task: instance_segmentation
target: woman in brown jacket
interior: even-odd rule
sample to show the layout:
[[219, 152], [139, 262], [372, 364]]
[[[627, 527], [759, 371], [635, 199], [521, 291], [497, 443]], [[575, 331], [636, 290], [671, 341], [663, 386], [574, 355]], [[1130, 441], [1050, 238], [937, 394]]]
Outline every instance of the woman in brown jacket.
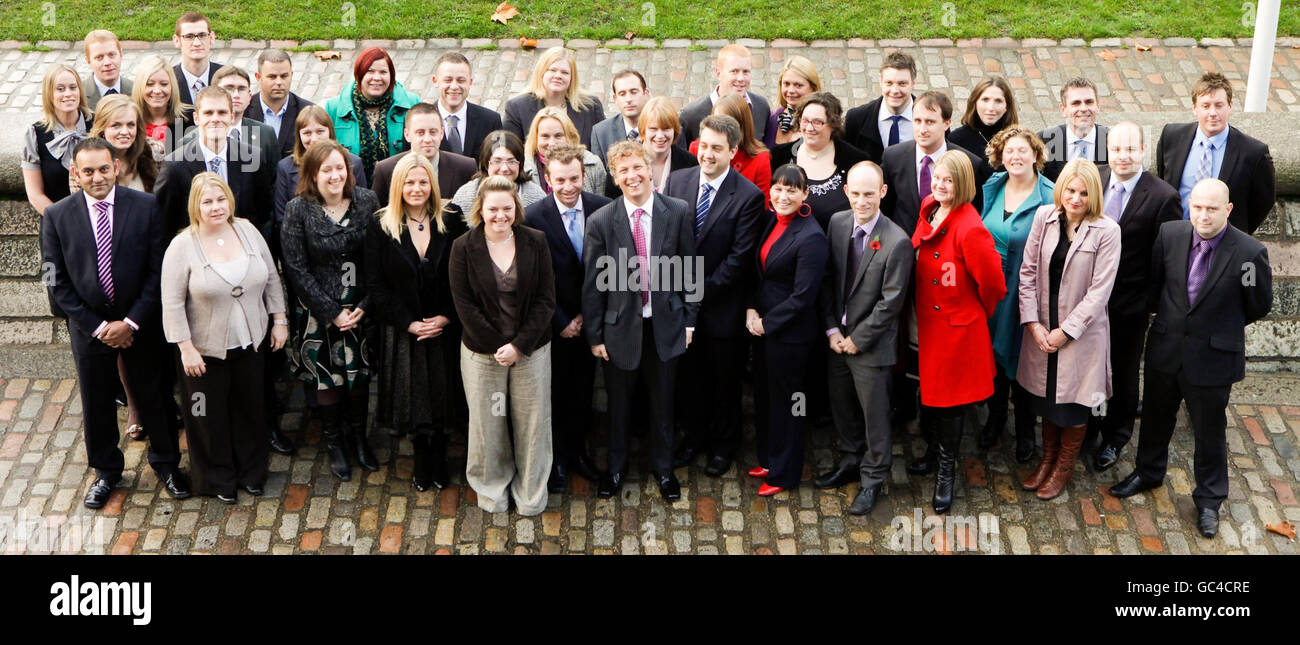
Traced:
[[1019, 300], [1020, 320], [1025, 326], [1016, 380], [1032, 396], [1036, 413], [1042, 417], [1043, 457], [1038, 467], [1021, 485], [1027, 490], [1036, 490], [1038, 498], [1048, 500], [1058, 496], [1070, 480], [1076, 458], [1084, 440], [1089, 414], [1111, 396], [1108, 300], [1115, 281], [1120, 255], [1120, 230], [1117, 223], [1102, 215], [1102, 187], [1097, 167], [1089, 160], [1077, 159], [1068, 162], [1055, 183], [1053, 204], [1041, 206], [1036, 212], [1020, 268]]

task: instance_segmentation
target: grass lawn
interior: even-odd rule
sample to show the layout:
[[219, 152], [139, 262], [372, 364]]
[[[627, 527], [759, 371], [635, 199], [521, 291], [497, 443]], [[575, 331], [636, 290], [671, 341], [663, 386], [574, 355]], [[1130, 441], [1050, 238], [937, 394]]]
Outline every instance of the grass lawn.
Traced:
[[[223, 2], [180, 2], [173, 0], [113, 3], [102, 0], [5, 0], [0, 6], [0, 40], [80, 40], [92, 27], [110, 28], [125, 40], [162, 40], [170, 37], [174, 20], [186, 9], [197, 8], [211, 17], [220, 38], [281, 39], [484, 37], [585, 38], [602, 39], [621, 38], [631, 31], [636, 37], [713, 39], [718, 38], [901, 38], [1042, 37], [1046, 38], [1149, 37], [1251, 37], [1242, 0], [951, 0], [895, 0], [887, 4], [876, 0], [638, 0], [516, 0], [520, 15], [505, 26], [489, 21], [499, 0], [298, 0], [227, 0]], [[1283, 0], [1278, 36], [1300, 36], [1300, 14], [1292, 0]]]

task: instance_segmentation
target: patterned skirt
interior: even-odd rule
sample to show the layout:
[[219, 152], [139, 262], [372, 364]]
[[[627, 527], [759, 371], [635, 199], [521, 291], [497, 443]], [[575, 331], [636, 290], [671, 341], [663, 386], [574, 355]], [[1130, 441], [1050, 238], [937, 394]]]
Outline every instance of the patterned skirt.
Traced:
[[365, 316], [357, 327], [344, 331], [315, 317], [299, 299], [294, 298], [291, 321], [292, 337], [286, 347], [290, 374], [302, 382], [315, 383], [316, 390], [325, 390], [342, 387], [353, 389], [368, 387], [371, 374], [370, 338], [373, 327]]

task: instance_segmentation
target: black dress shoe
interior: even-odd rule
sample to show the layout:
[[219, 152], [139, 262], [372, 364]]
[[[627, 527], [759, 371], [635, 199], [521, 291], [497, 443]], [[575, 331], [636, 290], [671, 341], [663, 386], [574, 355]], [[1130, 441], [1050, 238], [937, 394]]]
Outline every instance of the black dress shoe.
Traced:
[[820, 489], [824, 489], [837, 488], [857, 480], [860, 475], [860, 471], [857, 466], [849, 465], [840, 465], [833, 471], [822, 474], [814, 479], [814, 485]]
[[705, 470], [706, 474], [712, 477], [720, 477], [726, 473], [731, 468], [732, 462], [730, 458], [720, 455], [713, 455], [709, 460]]
[[553, 494], [561, 494], [567, 491], [567, 472], [564, 466], [557, 463], [553, 465], [548, 481], [548, 493]]
[[661, 493], [666, 501], [673, 502], [681, 499], [681, 491], [679, 482], [673, 474], [669, 474], [658, 477], [658, 485]]
[[264, 494], [264, 490], [261, 486], [249, 485], [242, 485], [242, 489], [248, 493], [253, 496], [261, 496]]
[[881, 494], [882, 484], [878, 484], [871, 487], [861, 489], [848, 510], [850, 514], [859, 516], [869, 514], [874, 509]]
[[178, 470], [170, 473], [163, 479], [164, 488], [169, 495], [176, 499], [185, 499], [191, 497], [191, 493], [190, 482], [184, 474]]
[[624, 476], [623, 473], [609, 473], [602, 476], [598, 487], [598, 496], [602, 498], [609, 498], [617, 495], [622, 485]]
[[237, 503], [237, 493], [233, 491], [232, 492], [222, 493], [216, 493], [215, 497], [221, 502], [228, 505], [233, 505]]
[[1100, 472], [1104, 471], [1114, 466], [1118, 460], [1119, 449], [1109, 442], [1104, 442], [1094, 455], [1093, 462], [1094, 471]]
[[119, 480], [107, 478], [101, 476], [96, 478], [90, 487], [84, 499], [84, 505], [89, 508], [94, 509], [102, 508], [110, 497], [112, 488]]
[[690, 465], [700, 453], [697, 449], [688, 443], [683, 443], [677, 450], [674, 455], [672, 464], [674, 468], [678, 468]]
[[1136, 470], [1124, 479], [1109, 488], [1109, 493], [1113, 496], [1119, 498], [1124, 498], [1132, 496], [1144, 491], [1159, 487], [1163, 481], [1151, 481], [1143, 478]]
[[591, 483], [596, 483], [600, 481], [600, 469], [595, 466], [587, 455], [579, 453], [576, 457], [570, 457], [569, 464], [570, 469]]
[[296, 448], [293, 442], [278, 428], [273, 427], [270, 433], [269, 442], [271, 450], [279, 454], [290, 455], [294, 453]]
[[1219, 515], [1217, 509], [1205, 508], [1201, 508], [1199, 511], [1197, 524], [1198, 530], [1203, 537], [1208, 538], [1212, 538], [1217, 535], [1219, 522]]

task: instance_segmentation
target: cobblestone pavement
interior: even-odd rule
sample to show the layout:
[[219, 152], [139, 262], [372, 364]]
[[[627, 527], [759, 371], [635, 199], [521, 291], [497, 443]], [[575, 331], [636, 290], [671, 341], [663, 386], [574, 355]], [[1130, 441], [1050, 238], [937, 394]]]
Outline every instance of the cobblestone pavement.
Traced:
[[[1209, 541], [1197, 535], [1192, 501], [1191, 436], [1183, 420], [1176, 433], [1165, 487], [1121, 502], [1103, 491], [1132, 469], [1134, 448], [1126, 449], [1120, 465], [1100, 475], [1079, 464], [1065, 494], [1047, 503], [1019, 489], [1017, 482], [1032, 466], [1013, 463], [1010, 440], [986, 454], [975, 449], [971, 433], [964, 439], [957, 499], [948, 523], [937, 529], [928, 506], [934, 477], [911, 478], [904, 472], [905, 453], [923, 449], [915, 433], [895, 441], [893, 470], [880, 506], [866, 519], [845, 514], [858, 485], [822, 492], [807, 480], [834, 460], [830, 429], [810, 431], [804, 483], [769, 499], [756, 496], [759, 482], [743, 474], [753, 465], [752, 419], [747, 417], [744, 455], [723, 478], [707, 477], [699, 465], [676, 470], [684, 488], [682, 500], [667, 506], [646, 474], [643, 452], [634, 440], [629, 480], [618, 499], [600, 500], [591, 485], [575, 476], [569, 494], [552, 496], [543, 515], [525, 519], [513, 513], [484, 514], [464, 480], [464, 437], [454, 438], [450, 451], [453, 486], [418, 494], [411, 485], [410, 443], [372, 429], [371, 437], [384, 468], [343, 483], [331, 476], [318, 425], [296, 403], [284, 417], [284, 427], [305, 443], [293, 458], [273, 454], [264, 498], [240, 493], [238, 505], [228, 506], [212, 498], [170, 499], [145, 461], [145, 443], [123, 439], [127, 465], [123, 483], [99, 513], [80, 504], [93, 476], [86, 465], [80, 402], [75, 380], [0, 379], [0, 533], [3, 553], [81, 552], [123, 554], [175, 553], [409, 553], [585, 553], [804, 554], [823, 553], [962, 552], [1054, 554], [1220, 553], [1295, 554], [1297, 545], [1263, 529], [1284, 519], [1300, 524], [1296, 490], [1300, 472], [1300, 407], [1296, 394], [1300, 379], [1252, 375], [1238, 389], [1229, 412], [1230, 496], [1223, 506], [1220, 537]], [[1246, 404], [1253, 391], [1276, 403]]]

